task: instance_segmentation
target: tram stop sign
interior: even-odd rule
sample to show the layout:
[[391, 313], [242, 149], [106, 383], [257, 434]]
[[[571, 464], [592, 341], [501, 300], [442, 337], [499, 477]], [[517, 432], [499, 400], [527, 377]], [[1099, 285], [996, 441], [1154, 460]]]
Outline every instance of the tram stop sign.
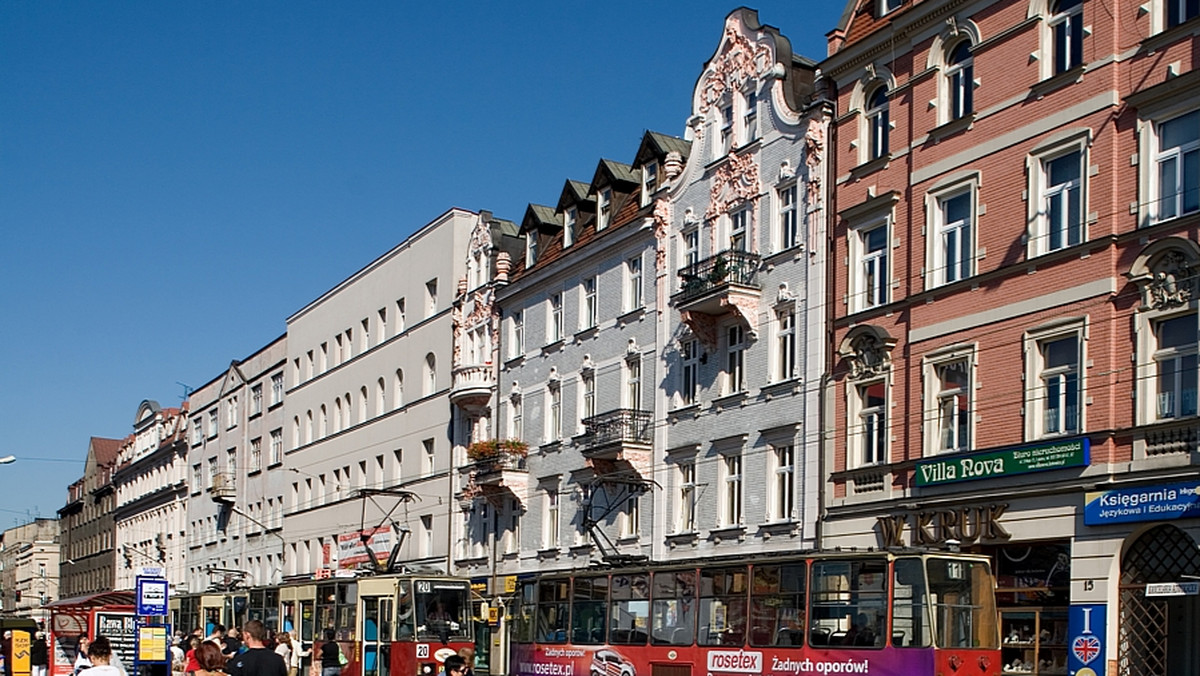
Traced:
[[136, 614], [140, 616], [164, 616], [168, 614], [168, 581], [161, 578], [138, 578], [136, 598], [137, 603]]

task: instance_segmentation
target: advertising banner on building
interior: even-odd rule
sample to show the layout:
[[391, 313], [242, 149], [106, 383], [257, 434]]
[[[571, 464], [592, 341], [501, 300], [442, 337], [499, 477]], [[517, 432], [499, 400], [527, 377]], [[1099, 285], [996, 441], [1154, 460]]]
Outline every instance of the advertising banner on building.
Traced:
[[366, 564], [370, 559], [367, 549], [364, 545], [360, 533], [367, 536], [367, 544], [379, 563], [385, 563], [390, 555], [394, 541], [392, 529], [387, 526], [338, 535], [338, 551], [337, 562], [338, 568], [345, 569], [357, 568], [362, 564]]
[[1086, 438], [1082, 438], [994, 451], [951, 456], [945, 458], [918, 463], [915, 483], [919, 486], [925, 486], [1014, 475], [1072, 467], [1084, 466], [1089, 463], [1090, 441]]
[[1085, 495], [1084, 521], [1086, 525], [1100, 525], [1131, 522], [1200, 518], [1200, 481], [1194, 482], [1090, 492]]
[[114, 653], [118, 655], [123, 663], [127, 666], [133, 665], [136, 657], [136, 648], [137, 636], [135, 615], [131, 612], [120, 612], [104, 611], [94, 613], [95, 625], [91, 636], [104, 635], [109, 639]]

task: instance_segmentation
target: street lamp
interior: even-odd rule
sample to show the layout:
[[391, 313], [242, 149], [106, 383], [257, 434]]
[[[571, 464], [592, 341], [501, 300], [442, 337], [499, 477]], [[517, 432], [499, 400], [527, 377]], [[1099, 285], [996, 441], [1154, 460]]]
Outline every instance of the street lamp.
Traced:
[[12, 455], [8, 455], [0, 458], [0, 464], [10, 464], [16, 461], [16, 457]]

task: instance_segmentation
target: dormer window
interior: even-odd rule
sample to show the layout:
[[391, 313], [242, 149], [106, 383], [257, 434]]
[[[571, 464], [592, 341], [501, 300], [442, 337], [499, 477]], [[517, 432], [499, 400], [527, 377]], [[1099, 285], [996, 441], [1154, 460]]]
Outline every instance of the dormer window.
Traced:
[[597, 207], [597, 230], [602, 230], [609, 226], [611, 216], [612, 198], [612, 192], [610, 188], [602, 188], [599, 193], [599, 199]]
[[527, 268], [531, 267], [536, 263], [538, 254], [537, 231], [530, 231], [526, 237], [526, 257], [525, 264]]
[[878, 0], [879, 4], [879, 9], [878, 13], [880, 17], [895, 11], [900, 8], [903, 3], [903, 0]]
[[743, 116], [743, 129], [745, 142], [750, 143], [758, 138], [757, 106], [758, 102], [757, 92], [753, 90], [746, 93], [745, 102], [746, 107]]
[[652, 195], [658, 189], [658, 165], [656, 161], [651, 161], [642, 167], [642, 196], [641, 203], [643, 207], [650, 203]]
[[577, 216], [578, 212], [576, 207], [569, 207], [564, 213], [564, 247], [569, 247], [576, 241]]

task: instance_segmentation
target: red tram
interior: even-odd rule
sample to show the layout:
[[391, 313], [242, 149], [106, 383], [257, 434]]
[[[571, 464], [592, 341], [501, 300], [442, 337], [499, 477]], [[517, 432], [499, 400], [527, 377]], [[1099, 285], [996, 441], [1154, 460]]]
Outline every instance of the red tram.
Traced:
[[511, 674], [526, 676], [702, 676], [862, 674], [872, 676], [995, 676], [1002, 672], [993, 575], [988, 558], [956, 553], [900, 552], [837, 552], [790, 556], [768, 556], [633, 568], [543, 575], [526, 581], [520, 590]]

